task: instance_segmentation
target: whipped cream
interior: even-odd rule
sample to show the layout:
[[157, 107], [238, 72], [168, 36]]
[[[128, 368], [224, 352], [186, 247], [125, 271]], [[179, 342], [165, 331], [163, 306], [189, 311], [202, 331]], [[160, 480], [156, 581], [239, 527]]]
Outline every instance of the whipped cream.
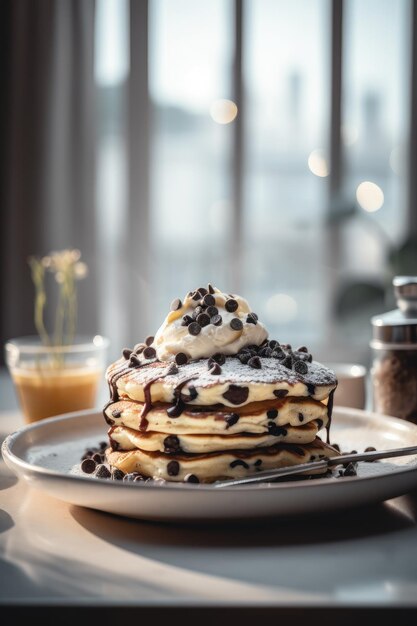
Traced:
[[[208, 358], [217, 353], [221, 353], [225, 355], [235, 355], [242, 348], [248, 345], [260, 345], [268, 337], [268, 333], [264, 325], [256, 319], [256, 323], [248, 322], [248, 314], [252, 313], [248, 302], [243, 298], [237, 295], [228, 295], [213, 287], [211, 294], [215, 300], [215, 306], [222, 319], [220, 325], [209, 324], [202, 326], [199, 333], [195, 335], [190, 333], [188, 325], [184, 325], [183, 318], [192, 315], [197, 306], [201, 306], [201, 301], [193, 299], [194, 292], [188, 294], [180, 304], [178, 309], [170, 312], [155, 335], [153, 344], [158, 360], [163, 361], [174, 361], [177, 353], [183, 353], [190, 359]], [[226, 309], [226, 302], [232, 299], [238, 303], [237, 309], [231, 312]], [[242, 328], [235, 330], [231, 325], [233, 318], [238, 318], [242, 324]]]

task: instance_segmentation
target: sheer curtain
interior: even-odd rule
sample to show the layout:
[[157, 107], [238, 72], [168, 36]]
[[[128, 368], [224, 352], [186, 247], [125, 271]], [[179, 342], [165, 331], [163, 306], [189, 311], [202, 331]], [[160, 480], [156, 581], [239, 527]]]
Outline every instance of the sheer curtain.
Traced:
[[79, 332], [98, 332], [95, 290], [96, 254], [94, 196], [95, 154], [94, 19], [96, 0], [3, 0], [0, 5], [2, 93], [1, 108], [2, 140], [0, 146], [1, 172], [0, 252], [1, 256], [0, 290], [1, 296], [0, 319], [0, 337], [3, 342], [10, 337], [34, 332], [32, 317], [33, 292], [26, 258], [32, 254], [44, 255], [52, 249], [78, 247], [90, 269], [90, 280], [80, 283]]

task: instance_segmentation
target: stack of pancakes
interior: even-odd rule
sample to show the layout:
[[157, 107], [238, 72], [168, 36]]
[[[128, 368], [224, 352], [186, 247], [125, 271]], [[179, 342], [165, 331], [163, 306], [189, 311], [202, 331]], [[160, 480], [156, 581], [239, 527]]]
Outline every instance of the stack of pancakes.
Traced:
[[110, 466], [129, 474], [136, 472], [142, 476], [175, 481], [210, 483], [223, 479], [247, 476], [258, 472], [335, 456], [339, 453], [318, 436], [319, 431], [330, 426], [333, 393], [337, 384], [334, 373], [312, 359], [305, 347], [292, 351], [290, 346], [265, 339], [258, 345], [243, 346], [236, 355], [226, 356], [219, 352], [208, 358], [189, 359], [186, 363], [159, 361], [150, 337], [150, 350], [142, 344], [134, 351], [124, 351], [124, 356], [109, 367], [106, 374], [112, 397], [103, 412], [110, 427], [107, 460]]

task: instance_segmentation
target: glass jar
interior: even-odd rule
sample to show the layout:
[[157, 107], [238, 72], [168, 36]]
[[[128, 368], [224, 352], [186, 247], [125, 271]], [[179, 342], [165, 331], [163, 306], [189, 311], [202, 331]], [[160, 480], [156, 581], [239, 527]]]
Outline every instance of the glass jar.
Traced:
[[373, 333], [373, 337], [370, 344], [373, 354], [371, 373], [373, 393], [373, 410], [388, 415], [394, 416], [417, 423], [417, 277], [396, 276], [393, 281], [394, 289], [398, 308], [383, 314], [375, 316], [371, 319]]

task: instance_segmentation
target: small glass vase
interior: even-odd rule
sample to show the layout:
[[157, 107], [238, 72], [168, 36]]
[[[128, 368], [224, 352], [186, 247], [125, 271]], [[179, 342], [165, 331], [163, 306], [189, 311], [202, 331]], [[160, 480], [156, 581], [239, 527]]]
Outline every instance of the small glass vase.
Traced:
[[101, 335], [89, 336], [78, 336], [70, 345], [52, 346], [44, 346], [37, 336], [22, 337], [9, 340], [5, 346], [6, 363], [14, 383], [22, 412], [27, 423], [33, 422], [53, 416], [94, 407], [106, 364], [106, 357], [109, 340]]

